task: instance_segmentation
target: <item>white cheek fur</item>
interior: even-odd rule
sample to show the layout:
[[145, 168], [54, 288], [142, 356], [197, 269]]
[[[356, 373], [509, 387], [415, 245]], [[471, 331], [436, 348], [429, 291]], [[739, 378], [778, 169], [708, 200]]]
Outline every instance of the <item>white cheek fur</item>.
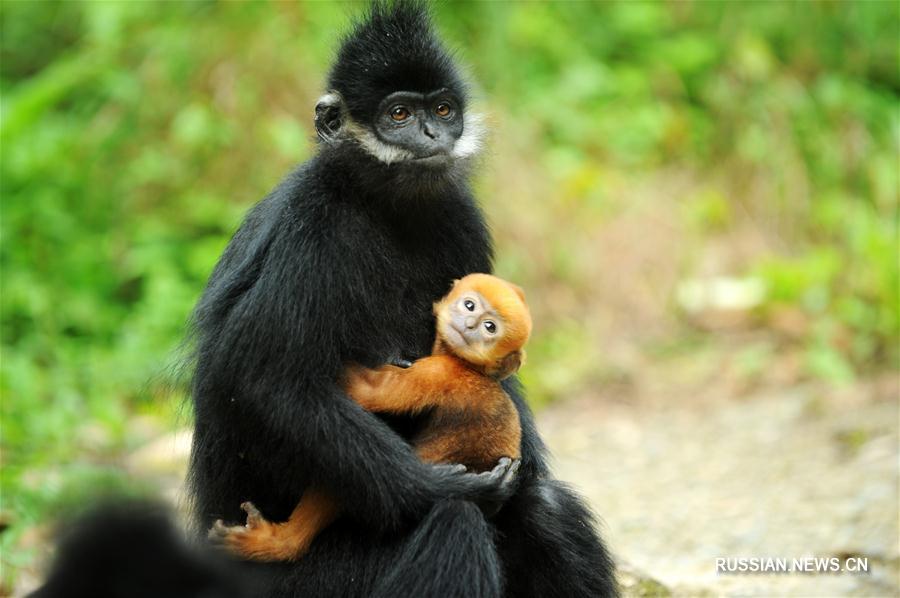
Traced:
[[345, 129], [351, 138], [353, 138], [365, 151], [378, 160], [386, 164], [390, 164], [412, 159], [414, 156], [411, 152], [385, 143], [378, 139], [372, 132], [349, 119], [346, 119]]
[[471, 113], [464, 116], [464, 130], [463, 134], [457, 141], [452, 152], [453, 157], [458, 158], [466, 158], [477, 154], [482, 148], [485, 135], [484, 119], [482, 114], [475, 113]]
[[[349, 137], [354, 140], [369, 154], [382, 163], [389, 164], [410, 160], [415, 157], [411, 152], [383, 142], [375, 136], [372, 132], [345, 116], [344, 129]], [[484, 119], [481, 114], [474, 113], [464, 116], [464, 131], [462, 136], [457, 140], [451, 153], [453, 158], [468, 158], [478, 153], [482, 148], [485, 135]]]

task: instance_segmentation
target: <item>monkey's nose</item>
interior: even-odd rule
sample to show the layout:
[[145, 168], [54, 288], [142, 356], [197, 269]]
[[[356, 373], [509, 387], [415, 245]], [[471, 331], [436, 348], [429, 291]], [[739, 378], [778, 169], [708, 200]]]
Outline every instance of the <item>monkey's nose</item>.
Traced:
[[425, 135], [432, 139], [436, 139], [438, 135], [430, 128], [428, 124], [423, 124], [423, 131]]
[[465, 323], [466, 327], [470, 329], [471, 329], [475, 328], [477, 321], [478, 320], [474, 317], [471, 316], [466, 318]]

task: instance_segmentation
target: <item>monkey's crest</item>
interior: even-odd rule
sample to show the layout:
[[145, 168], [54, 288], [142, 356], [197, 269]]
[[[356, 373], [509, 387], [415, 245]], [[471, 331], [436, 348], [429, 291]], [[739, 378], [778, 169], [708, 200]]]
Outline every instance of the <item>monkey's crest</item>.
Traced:
[[381, 98], [397, 90], [425, 92], [443, 88], [456, 90], [462, 96], [465, 90], [465, 85], [450, 55], [434, 34], [428, 9], [424, 3], [414, 0], [375, 1], [344, 40], [328, 79], [328, 88], [341, 94], [351, 115], [360, 122], [370, 122], [378, 105], [371, 98]]

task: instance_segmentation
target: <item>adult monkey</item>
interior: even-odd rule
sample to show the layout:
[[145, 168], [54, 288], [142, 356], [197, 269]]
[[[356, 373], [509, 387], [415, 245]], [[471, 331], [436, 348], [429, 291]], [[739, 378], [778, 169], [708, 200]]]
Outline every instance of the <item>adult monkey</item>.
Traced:
[[[465, 87], [448, 55], [432, 34], [427, 12], [420, 3], [375, 3], [343, 44], [329, 78], [329, 90], [316, 107], [316, 129], [322, 141], [317, 155], [293, 173], [251, 211], [217, 264], [195, 313], [197, 360], [193, 389], [196, 425], [189, 477], [201, 534], [216, 520], [241, 521], [240, 503], [250, 499], [274, 520], [286, 520], [307, 484], [314, 483], [339, 498], [344, 518], [324, 532], [301, 563], [251, 565], [269, 581], [269, 596], [600, 596], [616, 594], [610, 558], [592, 528], [589, 512], [568, 490], [548, 476], [542, 445], [516, 382], [505, 385], [520, 412], [522, 427], [521, 468], [499, 466], [489, 474], [475, 475], [423, 463], [393, 429], [344, 395], [336, 382], [346, 362], [373, 367], [395, 359], [428, 356], [433, 340], [432, 303], [447, 292], [453, 280], [471, 272], [490, 272], [492, 255], [488, 231], [466, 183], [467, 166], [479, 147], [479, 121], [466, 110]], [[489, 522], [475, 504], [503, 507]], [[391, 422], [403, 430], [416, 422]]]

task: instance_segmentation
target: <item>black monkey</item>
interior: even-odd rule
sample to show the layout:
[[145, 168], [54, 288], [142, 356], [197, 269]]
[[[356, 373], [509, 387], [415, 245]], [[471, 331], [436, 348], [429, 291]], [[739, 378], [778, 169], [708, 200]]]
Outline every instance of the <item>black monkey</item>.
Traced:
[[[345, 364], [354, 362], [374, 367], [398, 358], [413, 359], [429, 354], [434, 338], [432, 303], [448, 291], [453, 280], [472, 272], [491, 271], [491, 239], [466, 182], [469, 165], [480, 145], [481, 123], [467, 108], [465, 85], [450, 57], [432, 34], [426, 10], [418, 2], [375, 3], [344, 41], [328, 80], [329, 90], [316, 106], [316, 128], [321, 140], [318, 154], [290, 175], [251, 211], [218, 262], [195, 312], [196, 366], [192, 392], [196, 425], [189, 473], [198, 530], [203, 536], [215, 520], [242, 521], [241, 503], [250, 499], [273, 520], [286, 520], [306, 486], [313, 483], [339, 498], [344, 517], [325, 531], [300, 563], [246, 564], [269, 581], [260, 596], [604, 596], [616, 594], [612, 563], [583, 504], [547, 473], [543, 447], [517, 382], [504, 384], [520, 412], [522, 431], [521, 469], [502, 464], [489, 474], [476, 475], [422, 463], [398, 432], [414, 430], [416, 421], [382, 421], [345, 396], [336, 382]], [[501, 511], [489, 521], [475, 504], [503, 504]]]
[[169, 510], [154, 501], [115, 499], [109, 497], [75, 518], [59, 522], [63, 533], [44, 585], [30, 594], [29, 598], [250, 598], [256, 597], [256, 580], [235, 570], [215, 554], [205, 553], [185, 544], [181, 533], [174, 524]]

